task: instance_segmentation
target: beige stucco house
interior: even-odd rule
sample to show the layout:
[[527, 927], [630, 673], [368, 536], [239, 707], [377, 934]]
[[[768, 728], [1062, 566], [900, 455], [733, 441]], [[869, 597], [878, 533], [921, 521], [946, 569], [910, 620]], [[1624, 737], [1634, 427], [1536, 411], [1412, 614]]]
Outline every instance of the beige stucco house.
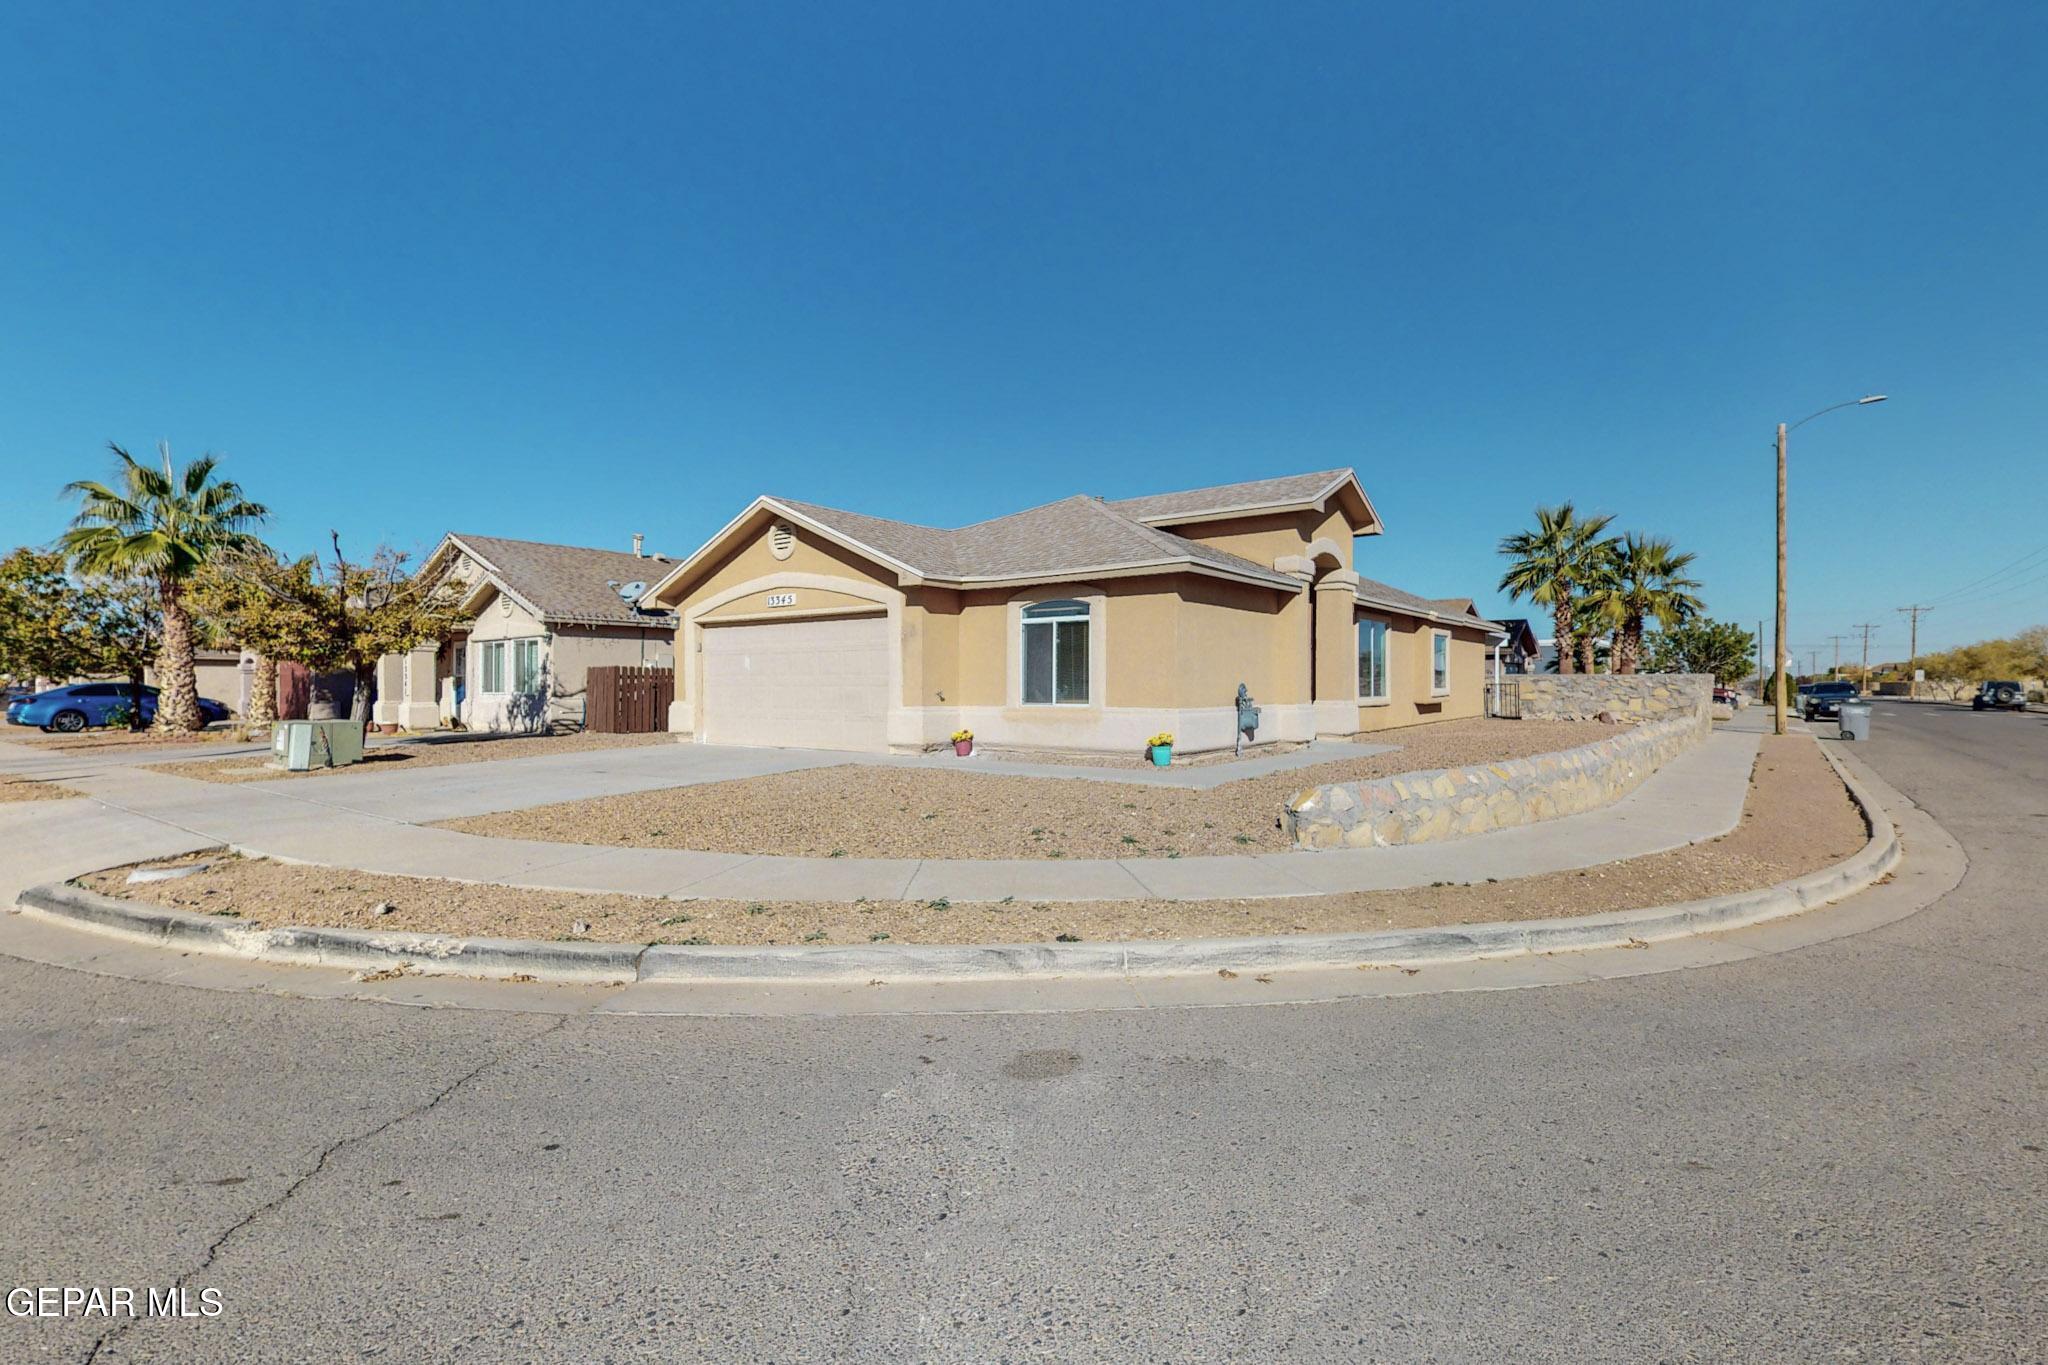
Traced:
[[470, 730], [528, 730], [581, 725], [585, 714], [587, 669], [597, 665], [672, 666], [676, 615], [639, 605], [648, 584], [674, 566], [662, 556], [642, 554], [638, 535], [630, 553], [451, 532], [421, 566], [421, 575], [449, 583], [459, 594], [468, 625], [445, 641], [381, 659], [372, 721], [417, 730], [439, 727], [456, 717]]
[[677, 678], [670, 728], [699, 742], [885, 751], [926, 749], [965, 727], [986, 745], [1135, 753], [1154, 732], [1170, 731], [1184, 753], [1229, 747], [1236, 739], [1235, 691], [1244, 684], [1261, 710], [1256, 741], [1307, 740], [1482, 713], [1489, 624], [1463, 599], [1424, 599], [1359, 575], [1355, 546], [1383, 528], [1354, 471], [1342, 469], [1117, 501], [1080, 496], [949, 531], [764, 495], [649, 587], [642, 607], [676, 613]]

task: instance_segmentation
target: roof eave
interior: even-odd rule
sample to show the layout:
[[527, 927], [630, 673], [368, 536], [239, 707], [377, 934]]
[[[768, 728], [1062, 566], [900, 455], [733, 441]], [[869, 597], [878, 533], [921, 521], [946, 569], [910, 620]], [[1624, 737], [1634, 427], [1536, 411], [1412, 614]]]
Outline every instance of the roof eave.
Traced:
[[1498, 631], [1502, 628], [1497, 624], [1480, 618], [1440, 612], [1375, 596], [1362, 591], [1354, 590], [1354, 595], [1359, 604], [1411, 618], [1476, 630]]

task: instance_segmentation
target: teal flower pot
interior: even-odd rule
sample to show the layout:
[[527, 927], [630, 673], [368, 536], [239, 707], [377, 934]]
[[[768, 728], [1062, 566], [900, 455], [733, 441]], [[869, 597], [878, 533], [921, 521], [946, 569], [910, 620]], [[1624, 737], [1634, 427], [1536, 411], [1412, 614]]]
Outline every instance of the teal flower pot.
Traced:
[[1172, 745], [1155, 745], [1150, 747], [1150, 755], [1153, 765], [1161, 768], [1170, 766], [1172, 755]]

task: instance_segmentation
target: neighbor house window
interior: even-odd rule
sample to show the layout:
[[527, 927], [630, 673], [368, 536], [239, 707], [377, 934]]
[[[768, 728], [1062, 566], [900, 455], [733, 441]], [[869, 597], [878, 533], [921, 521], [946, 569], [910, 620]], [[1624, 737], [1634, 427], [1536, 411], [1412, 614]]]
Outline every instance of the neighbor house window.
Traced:
[[536, 690], [539, 684], [540, 641], [536, 639], [521, 639], [513, 642], [513, 692], [526, 693]]
[[1081, 601], [1065, 600], [1034, 604], [1023, 609], [1023, 703], [1035, 705], [1086, 705], [1090, 700], [1089, 606]]
[[1388, 649], [1388, 626], [1386, 622], [1362, 618], [1358, 623], [1358, 688], [1361, 701], [1383, 701], [1387, 699]]
[[1432, 632], [1432, 692], [1436, 695], [1444, 695], [1450, 691], [1449, 634], [1442, 632]]
[[484, 643], [480, 646], [481, 658], [479, 671], [481, 676], [481, 691], [485, 694], [502, 694], [505, 690], [505, 644], [501, 641]]

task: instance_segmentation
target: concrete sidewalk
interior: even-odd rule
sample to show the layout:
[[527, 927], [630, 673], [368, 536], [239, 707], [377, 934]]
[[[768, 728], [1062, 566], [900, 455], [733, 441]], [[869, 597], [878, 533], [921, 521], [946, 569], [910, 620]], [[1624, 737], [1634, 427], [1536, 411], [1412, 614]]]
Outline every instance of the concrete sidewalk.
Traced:
[[1447, 842], [1387, 848], [1168, 859], [1000, 860], [829, 859], [603, 847], [474, 836], [310, 799], [345, 777], [272, 784], [211, 785], [133, 769], [83, 776], [71, 783], [108, 807], [163, 824], [187, 836], [281, 859], [370, 871], [569, 891], [619, 892], [670, 897], [842, 901], [865, 899], [1041, 900], [1258, 898], [1386, 889], [1522, 877], [1636, 857], [1719, 836], [1739, 821], [1759, 740], [1753, 733], [1724, 729], [1666, 766], [1625, 799], [1594, 813]]

